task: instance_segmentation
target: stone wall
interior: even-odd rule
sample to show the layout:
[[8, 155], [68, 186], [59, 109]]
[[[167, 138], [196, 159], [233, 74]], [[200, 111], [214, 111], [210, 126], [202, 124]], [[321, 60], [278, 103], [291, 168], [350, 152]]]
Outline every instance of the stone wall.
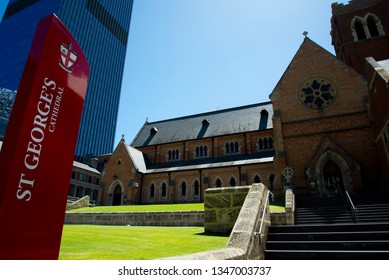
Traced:
[[120, 225], [143, 226], [203, 226], [204, 222], [204, 211], [167, 211], [165, 212], [131, 212], [95, 213], [66, 213], [65, 218], [65, 224], [86, 224], [109, 225]]
[[[167, 258], [165, 259], [174, 260], [243, 260], [264, 259], [264, 253], [267, 233], [270, 222], [269, 206], [265, 207], [265, 202], [269, 192], [263, 184], [255, 184], [250, 187], [240, 211], [235, 224], [230, 235], [227, 248], [223, 249], [204, 252], [182, 256]], [[262, 217], [264, 217], [264, 222], [260, 233], [259, 233]], [[223, 197], [226, 192], [230, 193], [226, 190], [219, 193]], [[233, 188], [236, 192], [240, 190], [240, 188]], [[265, 216], [263, 214], [266, 208]]]
[[204, 203], [205, 214], [204, 229], [206, 233], [217, 233], [221, 234], [230, 233], [233, 228], [242, 206], [250, 189], [250, 186], [244, 186], [238, 187], [215, 188], [205, 190]]
[[76, 209], [86, 207], [88, 207], [90, 203], [90, 196], [85, 196], [80, 199], [72, 203], [68, 203], [66, 209], [67, 211]]

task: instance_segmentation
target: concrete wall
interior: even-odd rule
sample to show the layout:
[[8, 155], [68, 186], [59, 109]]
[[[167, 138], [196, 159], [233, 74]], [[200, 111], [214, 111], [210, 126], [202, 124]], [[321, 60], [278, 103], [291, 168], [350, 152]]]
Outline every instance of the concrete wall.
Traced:
[[129, 213], [127, 212], [119, 213], [121, 212], [109, 213], [66, 213], [65, 218], [65, 224], [87, 224], [110, 225], [120, 225], [143, 226], [203, 226], [204, 222], [204, 211], [167, 211], [165, 212], [133, 212]]

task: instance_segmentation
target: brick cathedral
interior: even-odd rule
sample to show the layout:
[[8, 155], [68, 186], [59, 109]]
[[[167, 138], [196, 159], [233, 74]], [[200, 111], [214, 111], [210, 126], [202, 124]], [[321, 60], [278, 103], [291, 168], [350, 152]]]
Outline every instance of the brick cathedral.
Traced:
[[275, 195], [281, 196], [286, 188], [293, 188], [297, 196], [328, 196], [343, 195], [346, 191], [353, 193], [388, 191], [389, 178], [389, 0], [354, 0], [346, 4], [332, 3], [331, 36], [336, 55], [331, 54], [306, 36], [300, 47], [266, 102], [161, 121], [145, 123], [131, 144], [122, 139], [112, 154], [98, 158], [103, 165], [97, 203], [103, 205], [202, 202], [206, 188], [248, 185], [262, 181]]

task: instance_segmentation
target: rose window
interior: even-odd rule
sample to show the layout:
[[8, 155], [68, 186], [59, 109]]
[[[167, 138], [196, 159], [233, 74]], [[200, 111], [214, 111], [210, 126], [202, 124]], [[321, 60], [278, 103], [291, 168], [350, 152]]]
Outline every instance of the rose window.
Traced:
[[314, 78], [316, 79], [311, 79], [305, 82], [301, 89], [299, 93], [299, 98], [303, 104], [312, 109], [323, 109], [327, 107], [332, 104], [336, 97], [337, 93], [335, 88], [328, 80], [321, 78]]

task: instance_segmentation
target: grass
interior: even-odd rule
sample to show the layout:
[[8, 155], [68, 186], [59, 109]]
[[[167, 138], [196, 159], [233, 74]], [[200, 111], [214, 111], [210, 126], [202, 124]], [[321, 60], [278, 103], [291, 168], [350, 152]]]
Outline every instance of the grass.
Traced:
[[[205, 235], [203, 227], [145, 227], [85, 225], [64, 225], [59, 259], [64, 260], [145, 260], [175, 256], [225, 248], [229, 236]], [[197, 203], [195, 204], [170, 204], [148, 205], [106, 206], [102, 206], [82, 208], [70, 211], [71, 212], [109, 212], [172, 211], [197, 210], [204, 210], [204, 203]], [[270, 206], [270, 212], [285, 212], [284, 201], [273, 201]]]
[[271, 213], [276, 212], [285, 212], [285, 201], [283, 200], [274, 200], [276, 201], [271, 201], [270, 204], [270, 211]]
[[61, 245], [59, 259], [64, 260], [145, 260], [175, 256], [217, 249], [221, 249], [225, 247], [229, 236], [205, 235], [203, 227], [140, 227], [118, 226], [80, 225], [64, 225]]
[[[170, 211], [179, 211], [200, 210], [204, 210], [204, 203], [195, 203], [193, 204], [170, 204], [148, 205], [135, 205], [113, 206], [103, 206], [89, 207], [77, 209], [69, 211], [75, 213], [84, 213], [107, 212], [147, 212]], [[275, 201], [271, 203], [270, 208], [270, 212], [285, 212], [284, 201]]]

